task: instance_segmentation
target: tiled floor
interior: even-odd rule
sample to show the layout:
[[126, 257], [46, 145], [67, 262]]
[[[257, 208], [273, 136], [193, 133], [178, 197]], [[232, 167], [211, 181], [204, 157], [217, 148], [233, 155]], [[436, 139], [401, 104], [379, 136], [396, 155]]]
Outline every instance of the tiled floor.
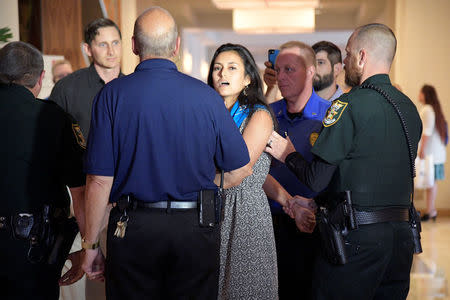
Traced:
[[438, 217], [436, 222], [430, 221], [426, 222], [422, 222], [422, 244], [423, 252], [419, 255], [415, 255], [411, 275], [411, 285], [408, 300], [450, 300], [449, 287], [450, 265], [450, 217], [442, 218]]

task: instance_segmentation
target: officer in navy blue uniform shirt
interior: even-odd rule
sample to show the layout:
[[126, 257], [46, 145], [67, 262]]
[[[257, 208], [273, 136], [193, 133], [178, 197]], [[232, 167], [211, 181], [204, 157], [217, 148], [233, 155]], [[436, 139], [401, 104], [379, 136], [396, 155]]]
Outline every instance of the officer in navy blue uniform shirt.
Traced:
[[[103, 258], [97, 246], [99, 229], [107, 210], [108, 202], [116, 203], [120, 198], [119, 205], [112, 209], [109, 220], [106, 269], [106, 287], [108, 299], [177, 299], [183, 297], [191, 299], [213, 299], [217, 297], [219, 261], [219, 227], [200, 227], [197, 201], [200, 190], [217, 190], [214, 180], [217, 168], [226, 171], [239, 184], [248, 171], [243, 168], [249, 161], [248, 150], [242, 137], [226, 109], [222, 99], [215, 91], [203, 83], [179, 72], [173, 61], [178, 54], [180, 42], [176, 25], [170, 13], [160, 7], [151, 7], [136, 20], [133, 39], [133, 52], [140, 56], [140, 63], [132, 74], [115, 80], [105, 86], [94, 101], [85, 167], [87, 174], [86, 234], [82, 241], [86, 252], [83, 267], [90, 279], [103, 279]], [[121, 204], [125, 195], [131, 195], [133, 205], [124, 211]]]
[[[274, 70], [266, 69], [264, 78], [269, 87], [268, 92], [271, 88], [270, 83], [276, 82], [284, 98], [271, 104], [273, 110], [278, 122], [278, 133], [283, 136], [289, 136], [296, 148], [308, 159], [312, 159], [311, 149], [322, 127], [321, 122], [330, 104], [327, 100], [320, 98], [313, 89], [313, 81], [315, 73], [315, 54], [312, 48], [303, 43], [294, 41], [282, 45], [274, 66]], [[312, 271], [313, 263], [317, 251], [315, 234], [300, 232], [296, 225], [295, 221], [283, 212], [282, 205], [275, 201], [270, 199], [276, 242], [278, 262], [279, 290], [280, 299], [309, 299], [311, 292]], [[293, 196], [297, 195], [308, 198], [312, 198], [318, 194], [297, 180], [294, 174], [282, 163], [273, 159], [269, 175], [266, 181], [265, 188], [268, 181], [275, 179]], [[271, 74], [275, 75], [272, 81], [266, 78]], [[298, 295], [301, 290], [301, 297]]]

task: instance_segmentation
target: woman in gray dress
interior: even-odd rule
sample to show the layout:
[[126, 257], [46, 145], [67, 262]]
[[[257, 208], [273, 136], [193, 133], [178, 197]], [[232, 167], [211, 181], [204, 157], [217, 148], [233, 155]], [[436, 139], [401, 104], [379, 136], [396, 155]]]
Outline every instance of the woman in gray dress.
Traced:
[[[225, 190], [226, 199], [223, 208], [223, 221], [221, 225], [220, 269], [219, 286], [219, 299], [278, 299], [278, 291], [276, 253], [271, 215], [267, 199], [262, 187], [270, 168], [271, 158], [264, 150], [270, 135], [274, 128], [274, 123], [270, 108], [266, 105], [262, 91], [262, 84], [258, 70], [253, 58], [249, 51], [241, 45], [225, 44], [218, 48], [213, 57], [209, 72], [208, 83], [213, 88], [223, 97], [225, 105], [239, 128], [247, 145], [250, 156], [250, 163], [244, 168], [249, 168], [251, 175], [245, 178], [240, 185]], [[227, 175], [225, 175], [225, 187], [227, 180]]]

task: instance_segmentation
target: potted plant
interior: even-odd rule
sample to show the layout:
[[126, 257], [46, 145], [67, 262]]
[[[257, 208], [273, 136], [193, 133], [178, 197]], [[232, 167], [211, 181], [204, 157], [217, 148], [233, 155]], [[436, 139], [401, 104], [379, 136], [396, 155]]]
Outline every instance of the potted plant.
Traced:
[[4, 28], [0, 28], [0, 42], [9, 42], [7, 41], [13, 37], [13, 36], [9, 27], [2, 27]]

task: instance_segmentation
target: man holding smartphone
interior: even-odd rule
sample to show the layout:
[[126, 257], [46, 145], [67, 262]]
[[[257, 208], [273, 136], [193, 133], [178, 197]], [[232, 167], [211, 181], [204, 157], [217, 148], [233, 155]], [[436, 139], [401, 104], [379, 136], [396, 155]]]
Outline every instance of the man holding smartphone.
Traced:
[[[264, 76], [264, 80], [268, 87], [266, 96], [276, 90], [275, 86], [277, 83], [284, 98], [271, 104], [273, 110], [278, 122], [278, 133], [284, 136], [288, 135], [294, 144], [296, 149], [306, 157], [312, 159], [310, 150], [322, 127], [321, 122], [331, 102], [319, 97], [313, 90], [313, 83], [316, 72], [316, 58], [313, 49], [304, 43], [296, 41], [292, 41], [281, 45], [279, 53], [275, 60], [274, 69], [268, 61]], [[313, 262], [318, 251], [316, 234], [302, 233], [297, 227], [294, 220], [284, 213], [281, 205], [274, 201], [270, 200], [277, 251], [279, 288], [280, 299], [295, 299], [299, 297], [298, 292], [303, 291], [302, 299], [309, 299], [311, 294]], [[301, 183], [295, 177], [285, 165], [277, 161], [273, 161], [269, 175], [274, 178], [292, 195], [298, 195], [308, 198], [314, 198], [317, 194]]]

